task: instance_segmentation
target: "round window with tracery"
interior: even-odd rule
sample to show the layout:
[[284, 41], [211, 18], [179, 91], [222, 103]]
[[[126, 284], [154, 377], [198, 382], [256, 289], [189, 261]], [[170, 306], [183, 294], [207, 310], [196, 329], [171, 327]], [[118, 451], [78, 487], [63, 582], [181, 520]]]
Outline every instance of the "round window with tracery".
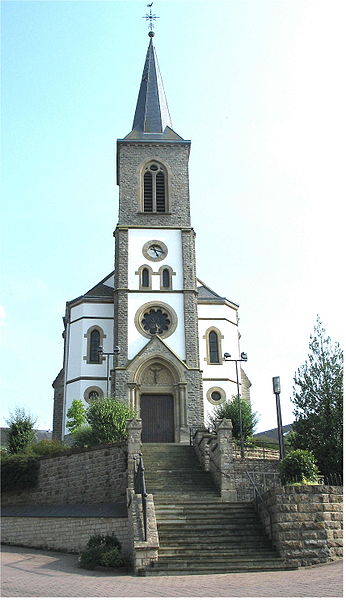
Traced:
[[150, 310], [144, 313], [141, 323], [145, 331], [151, 334], [161, 334], [168, 331], [171, 324], [171, 320], [169, 316], [166, 312], [159, 308], [151, 308]]
[[138, 330], [144, 336], [149, 338], [154, 335], [158, 335], [163, 338], [171, 335], [176, 329], [178, 321], [177, 316], [172, 307], [164, 303], [157, 304], [147, 303], [138, 309], [135, 316], [135, 323]]

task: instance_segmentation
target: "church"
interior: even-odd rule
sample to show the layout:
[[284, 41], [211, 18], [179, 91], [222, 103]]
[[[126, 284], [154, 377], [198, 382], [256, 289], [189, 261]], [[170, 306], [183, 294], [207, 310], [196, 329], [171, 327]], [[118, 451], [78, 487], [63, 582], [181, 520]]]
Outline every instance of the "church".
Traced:
[[151, 30], [132, 128], [126, 136], [117, 140], [116, 176], [119, 189], [119, 214], [114, 233], [115, 242], [114, 271], [105, 276], [85, 293], [67, 302], [64, 320], [64, 348], [63, 367], [53, 383], [54, 395], [53, 438], [63, 439], [66, 434], [66, 414], [74, 399], [81, 399], [85, 404], [107, 396], [114, 396], [136, 411], [142, 422], [142, 442], [187, 443], [190, 437], [190, 429], [205, 425], [214, 408], [238, 394], [249, 400], [250, 383], [244, 371], [235, 362], [223, 360], [226, 352], [233, 360], [240, 358], [238, 319], [238, 304], [219, 295], [198, 278], [196, 271], [195, 233], [191, 225], [188, 164], [191, 142], [173, 130]]

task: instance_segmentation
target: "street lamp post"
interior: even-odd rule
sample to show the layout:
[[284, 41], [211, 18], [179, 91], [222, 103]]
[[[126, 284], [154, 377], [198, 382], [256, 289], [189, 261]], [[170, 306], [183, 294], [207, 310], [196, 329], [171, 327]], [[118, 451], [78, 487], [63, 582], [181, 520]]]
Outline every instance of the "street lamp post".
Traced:
[[279, 451], [281, 461], [285, 456], [285, 449], [283, 435], [282, 420], [281, 413], [280, 396], [281, 388], [280, 381], [280, 377], [272, 377], [273, 387], [273, 391], [275, 395], [276, 399], [276, 405], [277, 417], [278, 429]]
[[240, 390], [239, 378], [238, 367], [238, 363], [247, 361], [247, 355], [244, 351], [240, 355], [240, 359], [232, 359], [230, 354], [226, 352], [224, 355], [224, 360], [227, 361], [234, 362], [236, 366], [236, 372], [237, 394], [238, 404], [239, 418], [240, 440], [240, 446], [241, 458], [244, 458], [244, 440], [243, 436], [242, 415], [241, 409]]
[[107, 361], [106, 364], [106, 390], [107, 398], [109, 395], [109, 357], [112, 356], [118, 355], [120, 351], [120, 347], [116, 345], [113, 352], [104, 352], [102, 347], [100, 346], [98, 351], [100, 356], [106, 356]]

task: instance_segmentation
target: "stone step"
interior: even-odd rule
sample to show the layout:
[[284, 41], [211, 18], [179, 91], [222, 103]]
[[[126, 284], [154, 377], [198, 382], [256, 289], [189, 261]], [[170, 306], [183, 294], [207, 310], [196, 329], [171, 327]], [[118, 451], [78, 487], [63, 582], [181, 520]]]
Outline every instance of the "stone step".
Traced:
[[[215, 545], [207, 545], [198, 549], [198, 559], [200, 560], [205, 558], [209, 560], [213, 553], [217, 551], [217, 556], [221, 557], [240, 556], [250, 556], [257, 555], [261, 557], [272, 557], [277, 558], [277, 553], [269, 543], [266, 547], [262, 544], [256, 544], [254, 543], [245, 547], [241, 547], [237, 544], [221, 546]], [[189, 546], [160, 546], [159, 557], [175, 557], [178, 555], [187, 557], [191, 556], [195, 558], [196, 556], [196, 549]]]
[[223, 519], [228, 518], [239, 521], [257, 520], [256, 516], [246, 512], [247, 511], [223, 510], [218, 511], [205, 508], [186, 510], [163, 509], [160, 507], [156, 507], [156, 516], [163, 520], [169, 518], [198, 520], [202, 520], [205, 518], [210, 518]]
[[218, 523], [222, 526], [229, 524], [235, 524], [240, 529], [248, 523], [251, 525], [258, 522], [255, 516], [252, 515], [246, 516], [235, 514], [222, 513], [221, 510], [219, 515], [215, 515], [215, 513], [210, 513], [206, 512], [203, 514], [176, 514], [168, 513], [162, 514], [161, 511], [156, 511], [156, 521], [162, 523], [174, 523], [178, 525], [190, 522], [193, 527], [199, 524], [212, 523]]
[[[173, 544], [175, 545], [182, 544], [190, 546], [194, 544], [198, 544], [198, 548], [202, 545], [209, 543], [210, 544], [217, 543], [225, 545], [230, 543], [235, 544], [235, 543], [243, 545], [248, 543], [261, 542], [266, 543], [263, 537], [263, 532], [259, 529], [253, 532], [249, 531], [244, 531], [241, 533], [237, 533], [237, 531], [227, 532], [214, 529], [206, 530], [204, 534], [192, 531], [182, 531], [174, 530], [170, 531], [159, 529], [159, 538], [160, 542], [163, 546]], [[205, 539], [208, 534], [208, 540]]]
[[262, 526], [255, 520], [248, 524], [244, 522], [240, 525], [236, 521], [226, 520], [221, 523], [215, 519], [192, 522], [190, 520], [184, 521], [170, 520], [158, 521], [158, 526], [161, 531], [173, 532], [174, 530], [187, 532], [191, 531], [198, 532], [217, 530], [223, 531], [229, 533], [237, 532], [241, 533], [249, 531], [263, 531]]
[[[245, 556], [232, 557], [232, 556], [226, 558], [213, 556], [208, 558], [208, 567], [218, 567], [242, 565], [246, 564], [247, 566], [252, 565], [259, 564], [267, 566], [267, 567], [279, 564], [281, 565], [285, 562], [279, 557], [262, 557], [258, 555], [250, 558]], [[175, 556], [171, 558], [163, 559], [160, 556], [157, 564], [159, 568], [166, 568], [191, 567], [196, 568], [200, 567], [205, 568], [205, 565], [202, 565], [199, 559], [195, 557], [181, 557]]]
[[163, 565], [158, 564], [145, 570], [145, 576], [161, 576], [192, 575], [213, 574], [236, 573], [245, 572], [243, 573], [254, 572], [268, 572], [273, 571], [292, 570], [292, 568], [286, 566], [284, 562], [275, 562], [269, 561], [267, 562], [259, 562], [253, 563], [249, 562], [245, 562], [241, 564], [235, 564], [225, 563], [217, 566], [205, 565], [184, 566], [180, 565], [175, 568], [171, 566], [165, 568]]

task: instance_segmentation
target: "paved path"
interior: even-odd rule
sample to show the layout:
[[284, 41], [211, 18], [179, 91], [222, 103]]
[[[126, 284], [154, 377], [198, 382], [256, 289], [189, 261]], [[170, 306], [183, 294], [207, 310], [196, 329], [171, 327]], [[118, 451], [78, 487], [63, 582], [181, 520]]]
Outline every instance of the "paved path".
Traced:
[[296, 571], [207, 575], [155, 577], [143, 578], [120, 574], [87, 571], [78, 568], [76, 555], [7, 546], [3, 546], [2, 561], [2, 597], [176, 597], [338, 597], [342, 597], [342, 561], [317, 567], [301, 569]]

